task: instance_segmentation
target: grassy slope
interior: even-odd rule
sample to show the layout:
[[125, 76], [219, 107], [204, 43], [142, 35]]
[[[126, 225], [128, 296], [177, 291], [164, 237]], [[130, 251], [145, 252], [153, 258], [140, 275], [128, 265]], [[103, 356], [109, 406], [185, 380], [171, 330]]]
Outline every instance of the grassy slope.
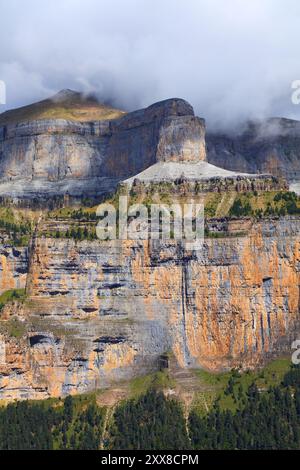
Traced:
[[[278, 358], [261, 369], [239, 373], [235, 370], [224, 373], [211, 373], [201, 369], [193, 370], [171, 370], [165, 369], [162, 371], [135, 378], [128, 382], [121, 382], [117, 383], [109, 389], [95, 392], [97, 396], [97, 402], [99, 406], [106, 406], [113, 407], [121, 401], [133, 398], [137, 398], [146, 393], [149, 388], [154, 387], [160, 389], [184, 402], [188, 408], [196, 408], [199, 413], [206, 414], [218, 398], [221, 409], [229, 409], [234, 411], [243, 404], [243, 400], [248, 387], [255, 381], [261, 393], [265, 393], [269, 387], [280, 384], [285, 374], [290, 368], [291, 362], [290, 358]], [[233, 381], [233, 386], [234, 394], [228, 394], [227, 390], [230, 379]], [[239, 398], [239, 389], [241, 388], [244, 396]]]
[[[228, 409], [235, 411], [241, 403], [239, 396], [239, 387], [245, 392], [254, 381], [262, 393], [266, 391], [270, 386], [274, 386], [279, 384], [290, 367], [291, 363], [290, 358], [280, 358], [273, 361], [260, 370], [254, 371], [249, 371], [239, 374], [234, 371], [225, 373], [217, 374], [210, 373], [203, 370], [194, 371], [198, 378], [199, 382], [199, 391], [195, 393], [193, 404], [201, 414], [207, 412], [207, 405], [209, 408], [218, 397], [220, 401], [220, 405], [222, 409]], [[233, 380], [233, 387], [235, 399], [231, 394], [226, 393], [229, 381], [232, 376]]]
[[[249, 203], [254, 216], [258, 210], [266, 211], [269, 205], [274, 210], [283, 208], [287, 203], [283, 200], [276, 200], [276, 196], [281, 195], [288, 195], [292, 193], [286, 191], [263, 191], [259, 192], [240, 193], [232, 192], [222, 194], [218, 193], [211, 193], [195, 195], [193, 201], [204, 203], [205, 213], [206, 218], [218, 218], [230, 216], [230, 210], [236, 200], [240, 199], [243, 205]], [[129, 194], [128, 199], [128, 206], [138, 203], [144, 204], [149, 207], [153, 203], [169, 204], [178, 203], [182, 204], [190, 202], [190, 197], [182, 195], [174, 199], [168, 195], [166, 190], [163, 187], [161, 192], [157, 192], [154, 196], [144, 195]], [[53, 210], [48, 213], [48, 218], [61, 219], [73, 219], [81, 208], [83, 216], [93, 213], [95, 214], [98, 206], [90, 207], [67, 207], [60, 209]], [[117, 209], [119, 202], [119, 197], [121, 193], [118, 190], [115, 194], [108, 198], [103, 202], [111, 204]], [[296, 204], [300, 210], [300, 197], [296, 198]]]
[[14, 300], [22, 300], [25, 296], [25, 290], [23, 289], [11, 289], [4, 292], [0, 295], [0, 310], [2, 309], [5, 304]]
[[10, 207], [0, 206], [0, 241], [3, 235], [6, 241], [4, 242], [16, 246], [27, 246], [29, 242], [32, 232], [37, 221], [39, 216], [39, 212], [26, 209], [19, 209]]
[[124, 112], [107, 105], [101, 104], [94, 98], [89, 98], [83, 97], [80, 93], [72, 92], [66, 93], [65, 97], [62, 91], [62, 95], [59, 99], [51, 98], [26, 106], [4, 112], [0, 116], [0, 125], [4, 125], [28, 121], [46, 119], [64, 119], [74, 121], [92, 121], [114, 119], [122, 116]]
[[[62, 449], [66, 445], [77, 448], [91, 448], [90, 445], [96, 445], [103, 449], [112, 443], [111, 438], [115, 433], [114, 413], [119, 404], [130, 399], [137, 399], [146, 393], [148, 389], [154, 385], [159, 390], [163, 390], [169, 397], [171, 389], [176, 389], [178, 385], [172, 376], [172, 370], [166, 370], [138, 378], [123, 384], [124, 390], [127, 385], [126, 392], [121, 398], [110, 403], [105, 402], [105, 394], [114, 394], [114, 388], [109, 389], [105, 392], [100, 391], [74, 396], [72, 400], [68, 399], [69, 407], [64, 399], [56, 398], [51, 398], [41, 401], [29, 400], [28, 405], [32, 407], [32, 416], [34, 420], [37, 415], [36, 410], [38, 404], [39, 412], [46, 424], [52, 422], [51, 430], [54, 449]], [[213, 374], [203, 371], [189, 371], [198, 382], [199, 391], [205, 387], [211, 387], [211, 404], [208, 400], [209, 396], [205, 397], [206, 407], [199, 399], [188, 403], [184, 396], [177, 393], [172, 397], [182, 402], [182, 409], [186, 420], [192, 407], [201, 414], [207, 413], [215, 399], [220, 396], [219, 402], [222, 410], [229, 409], [234, 412], [238, 406], [242, 409], [247, 400], [245, 393], [250, 384], [256, 382], [262, 394], [270, 386], [280, 384], [285, 373], [289, 370], [290, 361], [286, 359], [277, 359], [260, 371], [254, 372], [247, 372], [240, 375], [235, 371], [224, 374]], [[228, 386], [228, 381], [234, 377], [234, 396], [238, 387], [242, 387], [244, 391], [238, 404], [234, 403], [231, 395], [227, 400], [223, 400], [224, 392]], [[132, 422], [131, 411], [133, 405], [132, 401], [127, 409], [128, 422]], [[30, 415], [30, 408], [25, 408], [25, 424]], [[130, 428], [122, 427], [118, 432], [130, 432]], [[153, 411], [150, 407], [148, 411], [150, 420]], [[4, 407], [8, 404], [2, 401], [0, 407]], [[21, 404], [18, 416], [22, 416]], [[54, 421], [52, 416], [54, 412], [56, 417]], [[27, 429], [22, 426], [21, 432]], [[155, 413], [159, 413], [159, 409], [155, 409]], [[34, 435], [33, 442], [37, 440]], [[12, 422], [16, 422], [15, 416]], [[168, 425], [164, 428], [168, 431]]]

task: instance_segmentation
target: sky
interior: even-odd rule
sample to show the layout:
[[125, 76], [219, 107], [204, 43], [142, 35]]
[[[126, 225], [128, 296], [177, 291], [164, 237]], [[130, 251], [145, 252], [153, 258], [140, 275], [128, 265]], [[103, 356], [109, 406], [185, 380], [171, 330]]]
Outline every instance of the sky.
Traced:
[[300, 105], [292, 104], [292, 82], [300, 79], [300, 2], [296, 0], [38, 0], [0, 0], [0, 80], [5, 81], [7, 93], [6, 105], [0, 105], [0, 112], [46, 98], [65, 88], [96, 93], [100, 100], [129, 111], [146, 106], [163, 99], [174, 97], [184, 98], [192, 104], [197, 115], [206, 118], [208, 126], [217, 128], [236, 127], [248, 119], [281, 116], [300, 119]]

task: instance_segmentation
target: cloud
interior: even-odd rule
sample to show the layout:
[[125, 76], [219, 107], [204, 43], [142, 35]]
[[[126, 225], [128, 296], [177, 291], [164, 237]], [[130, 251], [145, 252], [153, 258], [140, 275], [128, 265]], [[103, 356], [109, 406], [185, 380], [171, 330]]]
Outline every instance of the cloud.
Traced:
[[300, 107], [291, 103], [291, 82], [300, 78], [299, 55], [300, 33], [299, 25], [300, 5], [297, 0], [162, 0], [53, 0], [49, 2], [34, 0], [5, 2], [1, 0], [0, 58], [0, 79], [5, 81], [7, 86], [7, 107], [15, 107], [40, 99], [45, 98], [63, 88], [96, 92], [101, 100], [129, 110], [145, 106], [162, 99], [175, 96], [187, 99], [194, 107], [197, 114], [206, 118], [209, 126], [222, 127], [235, 126], [249, 118], [260, 118], [273, 115], [300, 118]]

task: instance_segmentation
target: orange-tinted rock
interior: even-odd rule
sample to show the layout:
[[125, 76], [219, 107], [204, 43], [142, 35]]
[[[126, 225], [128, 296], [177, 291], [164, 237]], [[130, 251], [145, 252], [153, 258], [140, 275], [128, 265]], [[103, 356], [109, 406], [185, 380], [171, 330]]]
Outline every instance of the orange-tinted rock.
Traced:
[[[143, 241], [104, 242], [43, 238], [37, 238], [32, 252], [27, 284], [28, 298], [19, 312], [12, 304], [11, 314], [16, 313], [26, 327], [26, 333], [17, 339], [9, 336], [7, 328], [11, 319], [6, 307], [5, 320], [1, 321], [2, 334], [0, 344], [0, 385], [2, 398], [41, 398], [82, 392], [105, 386], [117, 380], [130, 378], [156, 368], [161, 354], [171, 350], [182, 367], [203, 367], [212, 370], [222, 370], [234, 367], [252, 368], [283, 352], [290, 352], [291, 341], [297, 334], [299, 321], [300, 247], [299, 231], [300, 219], [287, 217], [277, 220], [266, 220], [251, 224], [246, 219], [245, 228], [249, 235], [215, 239], [207, 238], [201, 251], [186, 251], [179, 242]], [[241, 220], [237, 226], [243, 228]]]

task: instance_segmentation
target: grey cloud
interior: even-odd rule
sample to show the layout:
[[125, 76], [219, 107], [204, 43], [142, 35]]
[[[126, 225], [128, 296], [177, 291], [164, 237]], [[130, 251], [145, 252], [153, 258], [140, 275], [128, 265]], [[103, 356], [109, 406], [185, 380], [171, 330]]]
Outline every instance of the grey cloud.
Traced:
[[162, 0], [55, 0], [44, 2], [37, 0], [0, 0], [1, 21], [0, 40], [0, 79], [7, 83], [7, 107], [11, 108], [44, 98], [64, 88], [96, 92], [101, 100], [129, 110], [148, 105], [159, 100], [174, 96], [188, 99], [199, 115], [206, 118], [210, 126], [221, 127], [235, 126], [249, 118], [260, 118], [273, 115], [300, 118], [300, 108], [291, 103], [291, 82], [300, 78], [299, 50], [300, 38], [300, 3], [296, 0]]

